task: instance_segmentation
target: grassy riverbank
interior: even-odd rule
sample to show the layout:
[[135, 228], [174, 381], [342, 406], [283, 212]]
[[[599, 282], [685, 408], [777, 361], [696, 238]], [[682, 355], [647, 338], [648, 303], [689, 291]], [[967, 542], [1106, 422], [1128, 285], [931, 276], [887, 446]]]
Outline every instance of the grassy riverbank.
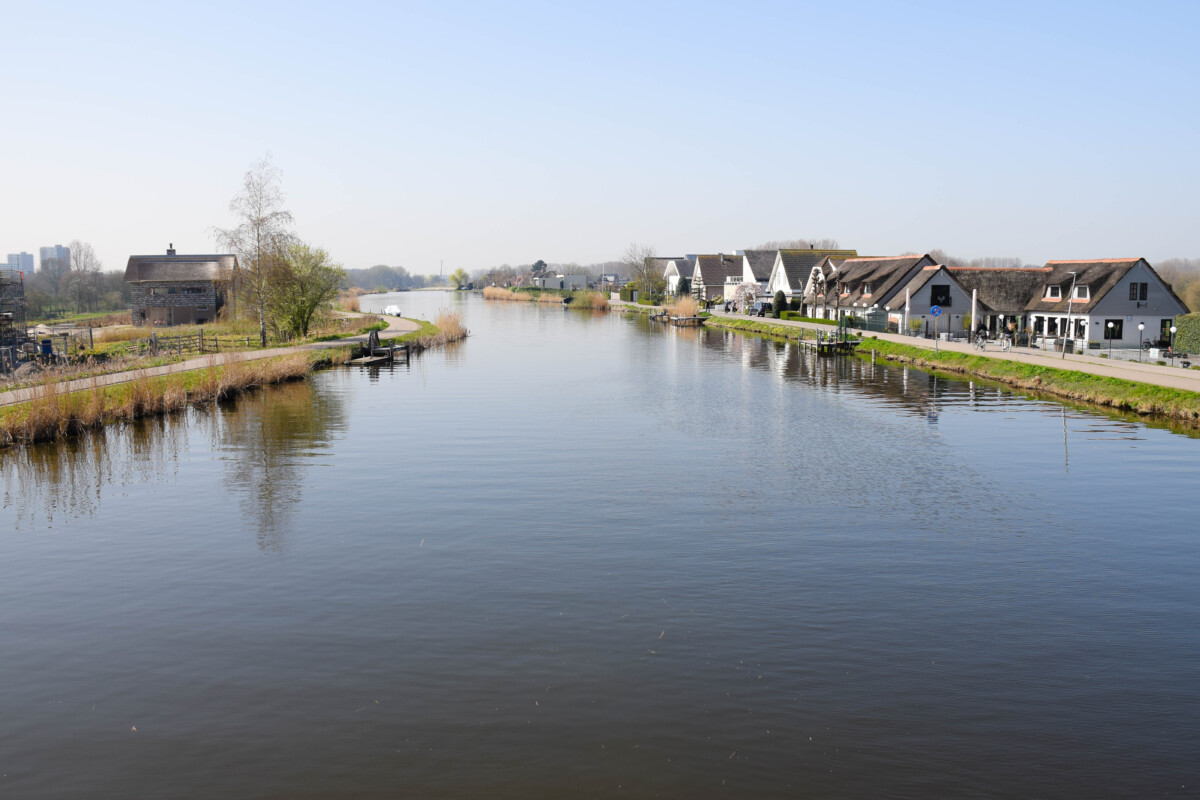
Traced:
[[734, 318], [722, 316], [711, 316], [705, 322], [706, 327], [717, 327], [793, 340], [816, 339], [816, 331], [795, 326], [776, 324], [761, 318], [745, 317]]
[[[1194, 424], [1200, 423], [1200, 393], [1092, 374], [1076, 370], [1064, 369], [952, 351], [935, 352], [924, 348], [868, 337], [859, 348], [858, 357], [868, 357], [873, 348], [882, 359], [955, 374], [974, 376], [1032, 392], [1145, 415], [1157, 415]], [[794, 326], [782, 325], [761, 320], [713, 317], [706, 324], [751, 333], [795, 340], [816, 337], [814, 331]]]
[[190, 405], [203, 406], [272, 384], [304, 378], [318, 367], [344, 362], [351, 354], [349, 347], [312, 352], [300, 352], [275, 358], [219, 364], [214, 360], [209, 368], [151, 377], [144, 369], [136, 372], [128, 382], [102, 386], [97, 380], [88, 390], [65, 392], [65, 384], [49, 381], [38, 388], [32, 400], [0, 409], [0, 446], [49, 441], [115, 422], [178, 411]]
[[872, 349], [883, 359], [960, 374], [976, 376], [1020, 388], [1102, 406], [1135, 412], [1140, 415], [1157, 415], [1193, 422], [1200, 420], [1200, 393], [1092, 374], [1075, 370], [1056, 368], [1016, 361], [948, 351], [935, 352], [922, 348], [876, 339], [865, 339], [859, 350], [859, 357], [868, 357]]

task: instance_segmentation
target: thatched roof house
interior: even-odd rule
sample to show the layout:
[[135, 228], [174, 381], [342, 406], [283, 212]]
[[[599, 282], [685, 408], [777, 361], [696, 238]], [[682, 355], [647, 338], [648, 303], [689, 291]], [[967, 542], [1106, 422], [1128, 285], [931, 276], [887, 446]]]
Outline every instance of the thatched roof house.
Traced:
[[936, 265], [936, 261], [928, 254], [893, 257], [872, 257], [848, 259], [841, 264], [834, 276], [841, 290], [839, 305], [850, 306], [856, 303], [861, 306], [878, 305], [882, 307], [892, 303], [898, 293], [924, 267]]
[[1030, 299], [1038, 294], [1051, 271], [1049, 267], [1031, 268], [994, 268], [948, 267], [948, 271], [968, 292], [975, 291], [983, 311], [1011, 317], [1021, 317]]

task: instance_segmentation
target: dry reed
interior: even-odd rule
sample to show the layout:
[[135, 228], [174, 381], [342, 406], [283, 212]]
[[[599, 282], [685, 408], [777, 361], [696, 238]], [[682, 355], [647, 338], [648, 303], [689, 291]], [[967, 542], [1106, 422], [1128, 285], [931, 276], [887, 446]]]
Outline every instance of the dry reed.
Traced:
[[610, 310], [610, 303], [608, 299], [602, 292], [596, 291], [581, 291], [575, 294], [572, 304], [574, 307], [585, 308], [589, 308], [595, 310]]
[[674, 304], [667, 306], [672, 316], [683, 317], [693, 317], [697, 315], [699, 311], [699, 306], [697, 302], [693, 297], [686, 296], [678, 299]]
[[[21, 406], [4, 410], [0, 417], [0, 445], [29, 444], [50, 440], [115, 421], [126, 420], [181, 410], [188, 405], [203, 405], [266, 385], [303, 378], [312, 370], [312, 364], [307, 354], [298, 353], [275, 359], [232, 362], [219, 367], [213, 358], [203, 374], [181, 373], [152, 377], [144, 370], [139, 370], [129, 382], [105, 387], [93, 376], [89, 389], [67, 394], [64, 384], [50, 381], [37, 386], [31, 399]], [[446, 319], [447, 328], [454, 332], [453, 320]]]
[[345, 290], [340, 293], [338, 297], [337, 303], [343, 310], [353, 312], [360, 312], [360, 307], [359, 296], [352, 290]]
[[517, 292], [512, 290], [498, 287], [485, 287], [483, 291], [483, 295], [485, 299], [528, 302], [534, 298], [529, 294]]

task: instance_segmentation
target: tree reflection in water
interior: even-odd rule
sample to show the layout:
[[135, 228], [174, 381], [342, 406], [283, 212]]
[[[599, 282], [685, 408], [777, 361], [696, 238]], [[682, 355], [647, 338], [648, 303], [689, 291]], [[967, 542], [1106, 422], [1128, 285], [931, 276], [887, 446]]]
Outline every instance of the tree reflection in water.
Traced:
[[278, 551], [294, 505], [301, 497], [305, 461], [325, 450], [332, 437], [346, 428], [344, 402], [334, 390], [323, 391], [311, 380], [270, 387], [209, 409], [194, 410], [107, 427], [56, 443], [0, 450], [3, 483], [3, 510], [14, 515], [16, 530], [27, 529], [97, 517], [107, 493], [139, 485], [162, 485], [174, 483], [185, 458], [211, 451], [224, 463], [224, 487], [239, 496], [244, 518], [251, 521], [263, 550]]
[[214, 450], [220, 452], [224, 467], [224, 485], [232, 493], [239, 495], [244, 517], [256, 528], [259, 545], [264, 551], [279, 551], [295, 506], [303, 496], [303, 474], [307, 460], [327, 450], [334, 435], [346, 428], [344, 405], [340, 396], [318, 390], [310, 380], [284, 384], [232, 403], [223, 404], [208, 415]]

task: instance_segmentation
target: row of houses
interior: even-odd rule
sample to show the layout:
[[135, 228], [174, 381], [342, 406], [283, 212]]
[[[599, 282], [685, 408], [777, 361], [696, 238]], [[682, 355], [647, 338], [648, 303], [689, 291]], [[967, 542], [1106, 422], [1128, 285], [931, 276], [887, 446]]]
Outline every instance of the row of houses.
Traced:
[[1078, 342], [1101, 342], [1118, 346], [1138, 346], [1144, 340], [1167, 340], [1175, 316], [1189, 313], [1185, 304], [1144, 258], [1052, 261], [1036, 268], [983, 268], [946, 266], [927, 254], [862, 258], [855, 250], [780, 249], [656, 258], [672, 294], [685, 285], [701, 301], [722, 297], [730, 300], [739, 285], [752, 284], [759, 299], [770, 300], [779, 290], [805, 316], [833, 321], [852, 316], [871, 325], [924, 335], [964, 332], [964, 318], [972, 329], [985, 328], [992, 334], [1016, 330], [1053, 340], [1063, 336]]

